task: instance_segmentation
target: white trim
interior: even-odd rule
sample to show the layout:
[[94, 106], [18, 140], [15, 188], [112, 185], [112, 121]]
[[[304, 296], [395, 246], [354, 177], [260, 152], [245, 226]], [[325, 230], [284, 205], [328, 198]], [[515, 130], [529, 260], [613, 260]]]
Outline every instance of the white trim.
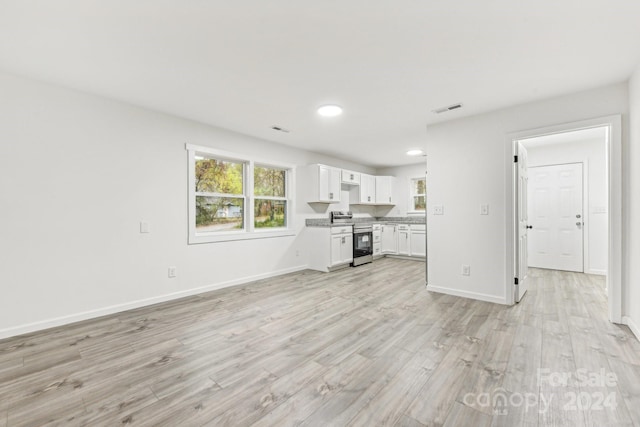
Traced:
[[250, 276], [204, 286], [196, 288], [149, 298], [78, 313], [0, 330], [0, 339], [3, 339], [29, 333], [100, 317], [138, 308], [191, 296], [246, 283], [304, 270], [308, 268], [307, 264], [267, 273]]
[[590, 208], [589, 210], [590, 202], [589, 193], [591, 184], [589, 177], [589, 159], [584, 157], [582, 161], [583, 169], [583, 175], [582, 179], [583, 187], [583, 205], [582, 209], [583, 235], [583, 272], [586, 273], [591, 270], [590, 257], [590, 241], [591, 227]]
[[506, 252], [505, 287], [505, 298], [509, 304], [514, 304], [515, 250], [514, 242], [517, 235], [515, 229], [516, 201], [514, 195], [514, 169], [513, 157], [516, 153], [518, 140], [534, 137], [561, 133], [569, 131], [599, 127], [607, 127], [609, 131], [607, 137], [608, 209], [608, 262], [607, 281], [609, 312], [609, 318], [611, 322], [618, 323], [622, 321], [622, 175], [622, 159], [621, 155], [622, 137], [622, 120], [620, 114], [603, 117], [508, 134], [506, 138], [505, 149], [505, 194], [507, 198], [505, 205], [505, 242]]
[[507, 305], [507, 302], [504, 297], [490, 295], [461, 290], [435, 286], [433, 285], [427, 285], [427, 290], [438, 293], [471, 299], [484, 301], [498, 304]]
[[638, 340], [640, 341], [640, 327], [635, 323], [631, 317], [625, 316], [622, 319], [621, 323], [628, 326]]

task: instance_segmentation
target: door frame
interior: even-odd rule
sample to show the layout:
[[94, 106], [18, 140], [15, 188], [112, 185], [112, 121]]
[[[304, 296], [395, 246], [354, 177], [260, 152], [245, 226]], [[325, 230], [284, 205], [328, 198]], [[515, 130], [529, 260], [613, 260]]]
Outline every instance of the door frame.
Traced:
[[517, 219], [517, 179], [514, 157], [517, 153], [517, 141], [523, 139], [599, 127], [608, 127], [606, 146], [608, 187], [608, 267], [606, 278], [608, 296], [609, 320], [614, 323], [622, 323], [622, 166], [622, 121], [621, 114], [567, 123], [507, 134], [505, 146], [505, 194], [506, 198], [505, 209], [505, 238], [506, 256], [505, 299], [509, 304], [514, 305], [514, 280], [517, 263], [515, 246], [518, 238]]

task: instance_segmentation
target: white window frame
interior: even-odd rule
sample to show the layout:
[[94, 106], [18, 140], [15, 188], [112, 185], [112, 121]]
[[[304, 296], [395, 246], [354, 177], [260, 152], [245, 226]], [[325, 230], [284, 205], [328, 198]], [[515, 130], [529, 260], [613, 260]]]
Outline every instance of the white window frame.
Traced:
[[[286, 206], [285, 223], [285, 227], [275, 228], [261, 228], [255, 229], [255, 233], [262, 233], [276, 230], [280, 230], [288, 228], [290, 218], [289, 215], [289, 208], [290, 198], [288, 197], [290, 192], [289, 185], [289, 181], [290, 169], [279, 165], [275, 165], [272, 163], [267, 163], [255, 161], [253, 165], [253, 170], [257, 167], [283, 170], [286, 172], [284, 185], [285, 187], [285, 197], [273, 196], [265, 196], [261, 195], [259, 196], [255, 194], [255, 188], [252, 188], [253, 196], [253, 209], [255, 210], [255, 199], [261, 200], [284, 201]], [[254, 213], [252, 224], [255, 226], [255, 212]], [[252, 176], [252, 187], [254, 184], [255, 177]]]
[[[196, 244], [290, 236], [295, 235], [294, 215], [295, 211], [295, 165], [254, 158], [244, 155], [192, 144], [184, 144], [188, 154], [188, 244]], [[210, 232], [197, 232], [196, 227], [196, 201], [195, 180], [195, 167], [196, 155], [244, 164], [243, 184], [244, 208], [243, 216], [244, 226], [242, 230], [237, 230]], [[285, 189], [285, 197], [254, 196], [254, 169], [256, 165], [263, 167], [270, 167], [286, 170]], [[254, 202], [256, 198], [262, 199], [285, 200], [286, 204], [285, 227], [277, 228], [254, 228]], [[240, 195], [215, 194], [216, 197], [237, 197]]]
[[414, 201], [414, 197], [419, 196], [424, 196], [426, 201], [426, 192], [423, 194], [419, 194], [414, 192], [415, 187], [414, 182], [420, 180], [425, 180], [425, 192], [426, 190], [426, 177], [422, 176], [414, 176], [409, 179], [409, 206], [408, 213], [411, 214], [422, 214], [420, 215], [426, 214], [426, 208], [424, 211], [415, 209]]

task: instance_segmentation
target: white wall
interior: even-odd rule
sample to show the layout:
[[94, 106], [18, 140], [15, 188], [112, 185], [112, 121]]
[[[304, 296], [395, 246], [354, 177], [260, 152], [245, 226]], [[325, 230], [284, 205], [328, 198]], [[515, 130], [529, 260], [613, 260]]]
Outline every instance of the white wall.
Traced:
[[[629, 147], [626, 126], [628, 107], [628, 86], [623, 83], [598, 89], [518, 106], [490, 113], [429, 126], [427, 145], [429, 164], [428, 187], [428, 237], [429, 289], [503, 303], [509, 300], [507, 293], [507, 265], [505, 239], [505, 224], [512, 219], [506, 217], [507, 190], [510, 186], [510, 168], [505, 157], [508, 134], [542, 127], [617, 114], [623, 114], [623, 156]], [[444, 215], [433, 216], [432, 209], [435, 204], [444, 205]], [[471, 275], [463, 277], [460, 273], [462, 264], [471, 265]], [[480, 215], [480, 204], [489, 204], [491, 213], [487, 216]]]
[[425, 215], [423, 214], [409, 213], [413, 208], [410, 198], [410, 193], [411, 179], [419, 177], [424, 177], [426, 168], [426, 162], [422, 162], [416, 164], [394, 167], [377, 169], [376, 174], [382, 176], [393, 176], [396, 178], [393, 189], [393, 196], [396, 201], [396, 205], [392, 207], [387, 207], [381, 206], [376, 208], [376, 212], [377, 216], [403, 217], [408, 215], [411, 216]]
[[[2, 262], [2, 296], [0, 300], [0, 338], [181, 295], [189, 294], [202, 287], [221, 286], [271, 274], [299, 269], [307, 265], [306, 243], [302, 229], [307, 216], [326, 216], [327, 207], [313, 209], [301, 200], [297, 203], [296, 236], [256, 240], [194, 245], [187, 245], [187, 153], [184, 146], [186, 142], [301, 165], [319, 162], [369, 173], [375, 172], [371, 168], [295, 149], [113, 101], [5, 74], [0, 74], [0, 258]], [[151, 234], [139, 234], [139, 224], [142, 220], [150, 222]], [[167, 279], [167, 267], [177, 266], [178, 278]]]
[[624, 220], [624, 233], [626, 240], [623, 244], [623, 278], [626, 285], [623, 289], [624, 313], [626, 322], [640, 340], [640, 64], [629, 82], [629, 96], [630, 112], [629, 123], [630, 143], [626, 156], [623, 156], [625, 166], [628, 172], [628, 181], [625, 181], [628, 206], [628, 214]]
[[567, 143], [538, 145], [526, 144], [529, 167], [574, 163], [582, 163], [585, 170], [585, 179], [584, 186], [586, 190], [584, 205], [585, 238], [584, 242], [585, 254], [585, 273], [605, 275], [607, 270], [608, 229], [608, 215], [606, 211], [608, 205], [606, 151], [606, 142], [603, 138]]

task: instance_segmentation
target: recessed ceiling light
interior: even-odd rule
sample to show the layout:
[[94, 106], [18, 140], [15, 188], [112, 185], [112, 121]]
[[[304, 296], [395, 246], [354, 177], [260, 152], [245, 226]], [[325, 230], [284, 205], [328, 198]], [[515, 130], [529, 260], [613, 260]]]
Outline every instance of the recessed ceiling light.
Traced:
[[420, 149], [411, 149], [406, 152], [407, 155], [412, 156], [419, 156], [424, 155], [424, 151]]
[[334, 117], [339, 115], [342, 114], [343, 110], [341, 106], [335, 105], [326, 105], [319, 107], [317, 110], [318, 114], [325, 117]]

